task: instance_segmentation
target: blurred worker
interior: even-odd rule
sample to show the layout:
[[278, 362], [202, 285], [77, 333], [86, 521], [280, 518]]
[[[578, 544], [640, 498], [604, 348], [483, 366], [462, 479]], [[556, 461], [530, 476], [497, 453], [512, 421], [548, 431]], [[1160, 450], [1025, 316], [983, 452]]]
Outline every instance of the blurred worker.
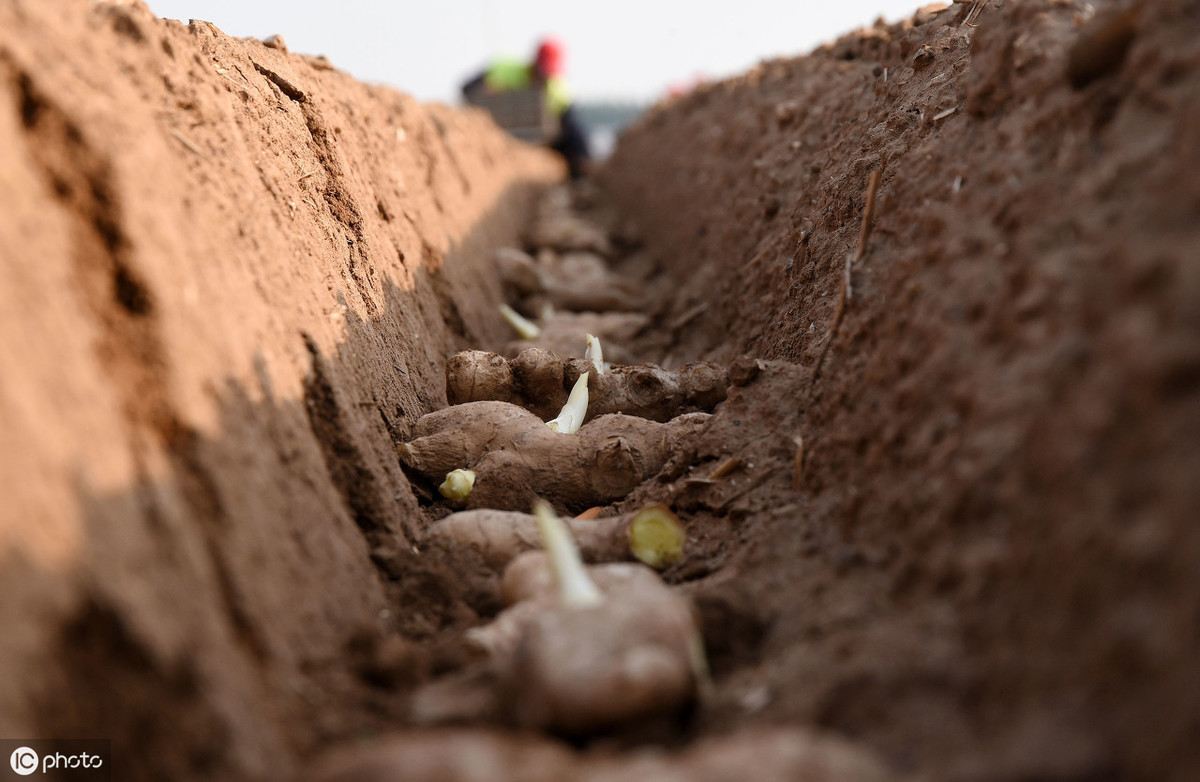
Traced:
[[583, 176], [590, 157], [588, 140], [572, 104], [563, 75], [565, 71], [565, 47], [557, 39], [549, 37], [540, 42], [533, 62], [508, 59], [496, 60], [485, 71], [461, 86], [463, 95], [469, 103], [472, 94], [482, 90], [493, 93], [534, 89], [543, 89], [546, 107], [557, 120], [558, 133], [549, 145], [566, 159], [572, 179]]

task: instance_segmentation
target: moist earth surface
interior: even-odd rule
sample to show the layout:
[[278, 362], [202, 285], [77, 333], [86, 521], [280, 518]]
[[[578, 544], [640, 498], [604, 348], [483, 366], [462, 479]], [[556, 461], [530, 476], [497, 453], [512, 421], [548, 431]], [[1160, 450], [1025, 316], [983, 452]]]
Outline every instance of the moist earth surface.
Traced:
[[[1033, 0], [929, 6], [899, 24], [876, 23], [797, 59], [779, 60], [656, 106], [630, 128], [590, 182], [565, 184], [556, 158], [510, 140], [481, 113], [430, 105], [351, 79], [322, 58], [291, 54], [281, 40], [231, 39], [209, 23], [157, 20], [140, 2], [15, 1], [0, 5], [0, 415], [0, 619], [0, 735], [42, 738], [105, 734], [125, 779], [350, 779], [680, 778], [1191, 779], [1200, 777], [1200, 486], [1200, 4], [1187, 0], [1120, 4]], [[466, 348], [515, 356], [532, 345], [580, 359], [590, 332], [615, 364], [720, 367], [724, 400], [691, 398], [670, 411], [697, 422], [650, 477], [594, 512], [608, 517], [663, 502], [687, 530], [685, 555], [660, 576], [693, 603], [712, 678], [695, 704], [661, 719], [570, 741], [522, 731], [461, 695], [481, 664], [466, 639], [503, 608], [484, 556], [424, 546], [426, 531], [456, 508], [398, 458], [431, 412], [448, 408], [446, 361]], [[542, 327], [534, 342], [518, 340], [498, 311], [507, 302]]]

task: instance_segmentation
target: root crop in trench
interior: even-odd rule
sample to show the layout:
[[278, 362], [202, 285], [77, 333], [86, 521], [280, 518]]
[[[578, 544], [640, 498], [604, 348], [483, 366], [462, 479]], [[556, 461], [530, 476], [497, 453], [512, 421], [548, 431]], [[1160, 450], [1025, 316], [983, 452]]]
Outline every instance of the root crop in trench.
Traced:
[[[619, 361], [640, 351], [638, 332], [603, 328], [607, 317], [635, 317], [643, 329], [658, 313], [624, 313], [626, 307], [599, 296], [556, 333], [546, 325], [561, 316], [532, 294], [544, 294], [558, 307], [566, 303], [559, 293], [575, 282], [556, 275], [578, 275], [578, 266], [552, 257], [564, 247], [613, 253], [596, 225], [569, 211], [570, 191], [564, 188], [548, 196], [538, 220], [528, 236], [554, 240], [528, 254], [511, 248], [495, 256], [509, 279], [509, 303], [538, 325], [518, 324], [528, 338], [509, 357], [479, 349], [453, 355], [446, 364], [448, 407], [422, 417], [397, 449], [399, 461], [427, 495], [428, 528], [420, 542], [422, 556], [447, 561], [491, 605], [507, 606], [497, 617], [458, 636], [459, 663], [415, 688], [407, 697], [404, 719], [418, 727], [468, 723], [543, 731], [580, 740], [609, 735], [636, 744], [640, 734], [679, 742], [710, 694], [709, 670], [700, 629], [716, 630], [690, 592], [668, 585], [691, 564], [711, 559], [707, 546], [697, 547], [671, 509], [683, 489], [741, 483], [746, 461], [728, 457], [706, 471], [701, 452], [712, 447], [711, 423], [728, 395], [772, 368], [750, 360], [731, 369], [708, 361], [673, 369]], [[557, 555], [536, 550], [548, 541], [529, 511], [542, 497], [567, 513], [583, 513], [560, 528], [578, 541], [584, 558], [595, 564], [567, 579], [593, 583], [594, 597], [575, 604], [561, 570], [550, 566]], [[833, 774], [829, 779], [883, 777], [882, 767], [862, 748], [846, 748], [846, 775]], [[586, 411], [579, 431], [553, 429], [586, 383]], [[629, 289], [611, 271], [592, 269], [592, 287], [615, 291]], [[770, 430], [729, 438], [720, 426], [720, 437], [729, 448], [775, 437]], [[665, 763], [675, 774], [693, 761], [682, 755]], [[664, 569], [665, 582], [645, 565], [618, 562], [635, 558]], [[714, 646], [723, 654], [730, 644], [719, 637]], [[797, 735], [798, 747], [811, 739]]]
[[[271, 42], [229, 38], [209, 23], [158, 20], [140, 0], [0, 2], [0, 230], [4, 520], [0, 527], [0, 733], [41, 737], [104, 734], [129, 779], [286, 779], [330, 743], [345, 743], [350, 778], [871, 778], [868, 747], [896, 773], [964, 782], [1046, 779], [1200, 779], [1200, 526], [1200, 265], [1200, 17], [1195, 0], [990, 0], [926, 8], [899, 24], [878, 23], [797, 60], [775, 60], [657, 107], [624, 133], [595, 190], [554, 189], [518, 239], [532, 197], [560, 174], [552, 155], [505, 139], [481, 114], [416, 103]], [[555, 604], [531, 502], [544, 495], [576, 536], [592, 583], [582, 606]], [[664, 622], [702, 634], [712, 686], [632, 614], [610, 613], [620, 572], [652, 585]], [[650, 525], [647, 544], [636, 519], [658, 507], [679, 519]], [[590, 641], [564, 661], [559, 627]], [[531, 322], [520, 335], [506, 328], [501, 303]], [[397, 730], [372, 750], [358, 739]], [[540, 677], [527, 695], [515, 670]]]

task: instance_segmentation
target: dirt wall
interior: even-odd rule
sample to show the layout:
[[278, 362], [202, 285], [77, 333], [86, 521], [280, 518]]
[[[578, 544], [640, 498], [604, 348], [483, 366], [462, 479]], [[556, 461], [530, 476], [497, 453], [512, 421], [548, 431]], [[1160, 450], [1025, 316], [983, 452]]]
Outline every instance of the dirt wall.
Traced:
[[[878, 24], [800, 59], [766, 62], [743, 77], [702, 88], [652, 112], [623, 137], [604, 175], [606, 188], [646, 241], [638, 263], [680, 286], [660, 318], [681, 325], [670, 353], [678, 360], [731, 358], [741, 351], [800, 365], [790, 405], [766, 426], [796, 426], [798, 475], [764, 478], [774, 502], [759, 509], [771, 519], [737, 530], [751, 544], [731, 564], [774, 620], [751, 681], [774, 696], [750, 721], [813, 722], [862, 739], [905, 767], [963, 779], [1194, 778], [1199, 772], [1200, 537], [1195, 526], [1200, 458], [1200, 178], [1200, 5], [1180, 0], [1125, 4], [1016, 1], [956, 4], [892, 26]], [[847, 260], [858, 246], [872, 171], [881, 172], [870, 238], [847, 280]], [[732, 705], [720, 727], [743, 719]]]
[[479, 114], [421, 105], [401, 93], [356, 82], [321, 58], [291, 55], [281, 42], [231, 39], [209, 24], [158, 20], [140, 3], [17, 0], [0, 4], [0, 338], [0, 658], [0, 736], [112, 735], [114, 756], [137, 759], [121, 778], [285, 776], [294, 752], [335, 727], [343, 651], [354, 634], [378, 632], [398, 620], [385, 607], [398, 578], [377, 564], [406, 549], [414, 502], [391, 449], [415, 417], [445, 403], [441, 362], [452, 350], [502, 338], [507, 327], [487, 302], [499, 299], [499, 285], [486, 261], [493, 246], [512, 239], [525, 220], [530, 195], [561, 174], [557, 161], [511, 142]]
[[[609, 511], [667, 502], [687, 525], [687, 555], [663, 577], [695, 602], [713, 675], [711, 691], [677, 720], [577, 747], [504, 731], [423, 733], [408, 690], [470, 672], [461, 634], [496, 612], [495, 595], [470, 594], [471, 566], [413, 550], [415, 533], [450, 508], [405, 480], [393, 451], [421, 414], [444, 405], [443, 358], [457, 348], [505, 346], [509, 333], [494, 309], [504, 294], [488, 263], [493, 246], [515, 242], [533, 195], [563, 172], [549, 157], [512, 144], [481, 118], [355, 82], [320, 58], [289, 55], [283, 43], [232, 40], [208, 24], [157, 21], [140, 3], [12, 0], [0, 5], [0, 589], [0, 735], [111, 737], [122, 779], [282, 779], [316, 766], [325, 749], [389, 778], [421, 756], [496, 778], [647, 768], [725, 775], [704, 747], [734, 746], [738, 772], [763, 759], [762, 740], [794, 753], [812, 729], [901, 779], [1193, 779], [1200, 776], [1200, 537], [1195, 526], [1200, 433], [1200, 5], [1194, 0], [1093, 4], [1060, 0], [961, 3], [855, 33], [804, 58], [774, 62], [658, 107], [626, 135], [594, 188], [562, 189], [541, 205], [612, 261], [621, 286], [650, 302], [609, 346], [666, 364], [731, 359], [729, 393], [695, 441]], [[538, 264], [556, 265], [555, 242], [529, 240]]]

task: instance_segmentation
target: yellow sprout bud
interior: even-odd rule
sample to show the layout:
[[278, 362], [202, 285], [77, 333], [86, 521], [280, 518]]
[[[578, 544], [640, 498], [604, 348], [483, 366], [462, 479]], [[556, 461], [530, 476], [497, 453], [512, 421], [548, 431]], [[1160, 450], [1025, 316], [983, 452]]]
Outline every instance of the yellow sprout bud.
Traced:
[[439, 487], [439, 493], [444, 497], [454, 503], [460, 504], [466, 501], [472, 491], [476, 476], [475, 471], [464, 469], [457, 469], [448, 473], [444, 481]]
[[686, 534], [680, 522], [673, 512], [664, 505], [656, 504], [647, 507], [638, 512], [629, 523], [629, 533], [630, 551], [637, 559], [654, 568], [662, 569], [682, 559]]
[[499, 306], [500, 313], [522, 339], [531, 341], [537, 339], [540, 334], [540, 329], [536, 324], [522, 316], [506, 303]]

